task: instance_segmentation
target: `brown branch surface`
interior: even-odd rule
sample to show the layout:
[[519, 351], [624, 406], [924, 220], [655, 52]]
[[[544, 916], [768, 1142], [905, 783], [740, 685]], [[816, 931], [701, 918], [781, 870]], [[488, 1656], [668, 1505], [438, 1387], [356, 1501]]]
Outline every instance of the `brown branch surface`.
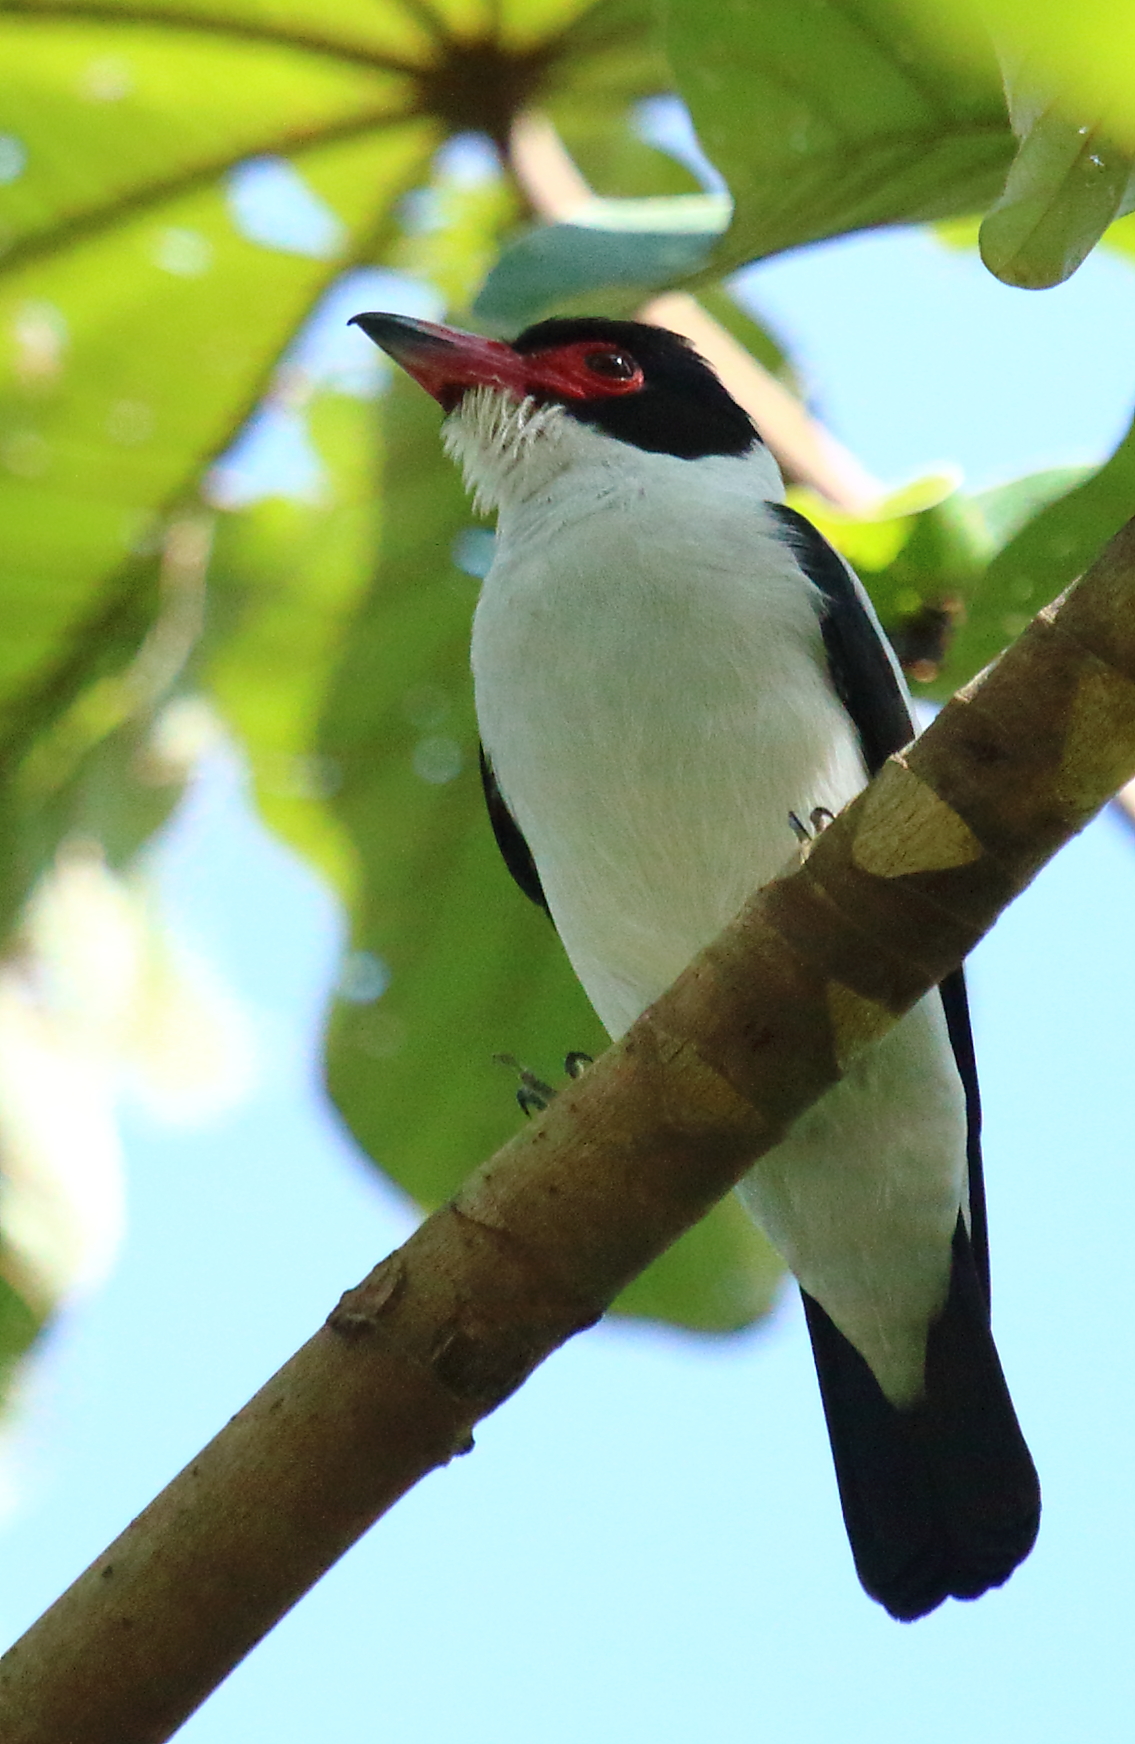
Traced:
[[565, 1339], [594, 1321], [633, 1276], [708, 1209], [870, 1042], [955, 966], [1038, 869], [1135, 771], [1135, 522], [1130, 523], [1065, 599], [1042, 612], [1011, 651], [950, 703], [919, 742], [890, 760], [870, 787], [819, 837], [801, 868], [766, 887], [633, 1028], [535, 1123], [479, 1168], [455, 1198], [340, 1302], [326, 1324], [0, 1662], [0, 1738], [10, 1744], [152, 1744], [165, 1739], [312, 1582], [411, 1484], [468, 1446], [471, 1429]]

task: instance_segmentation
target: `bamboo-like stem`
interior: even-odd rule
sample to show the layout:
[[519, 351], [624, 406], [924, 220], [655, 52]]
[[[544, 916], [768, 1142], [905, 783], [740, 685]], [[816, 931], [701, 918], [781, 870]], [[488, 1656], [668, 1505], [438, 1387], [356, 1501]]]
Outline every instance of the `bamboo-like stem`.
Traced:
[[525, 110], [514, 119], [509, 139], [509, 163], [524, 195], [535, 213], [549, 223], [570, 223], [582, 214], [594, 197], [592, 189], [579, 170], [551, 121], [545, 115]]
[[[852, 515], [869, 514], [885, 498], [885, 489], [846, 448], [812, 416], [797, 398], [690, 295], [684, 292], [668, 292], [649, 300], [638, 313], [638, 318], [688, 337], [716, 371], [735, 399], [748, 411], [789, 480], [810, 486], [838, 508]], [[515, 119], [510, 139], [509, 160], [517, 181], [534, 212], [552, 224], [583, 221], [594, 196], [550, 121], [542, 115], [528, 112]]]
[[159, 1744], [355, 1538], [420, 1477], [470, 1445], [471, 1426], [505, 1399], [555, 1347], [593, 1321], [632, 1278], [711, 1206], [849, 1064], [959, 961], [1045, 861], [1135, 774], [1135, 522], [1129, 523], [1064, 600], [1042, 612], [1013, 648], [947, 705], [922, 738], [895, 758], [812, 846], [799, 869], [766, 886], [619, 1043], [559, 1096], [545, 1115], [479, 1168], [456, 1197], [339, 1303], [326, 1324], [0, 1662], [0, 1736], [6, 1744]]

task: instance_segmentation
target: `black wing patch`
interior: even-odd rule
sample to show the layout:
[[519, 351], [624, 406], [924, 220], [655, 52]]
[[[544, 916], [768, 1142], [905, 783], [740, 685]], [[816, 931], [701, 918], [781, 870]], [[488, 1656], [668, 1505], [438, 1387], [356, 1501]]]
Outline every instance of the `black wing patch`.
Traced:
[[857, 730], [870, 775], [876, 774], [889, 755], [911, 741], [915, 733], [902, 691], [882, 641], [856, 590], [852, 574], [840, 556], [805, 517], [783, 503], [769, 503], [769, 511], [789, 535], [789, 541], [801, 568], [822, 596], [821, 629], [833, 685]]
[[[847, 565], [805, 517], [784, 504], [770, 504], [769, 509], [787, 532], [801, 567], [823, 596], [821, 628], [834, 687], [857, 730], [870, 774], [874, 775], [889, 756], [915, 736], [906, 703], [879, 634], [863, 606]], [[940, 989], [951, 1042], [966, 1098], [971, 1243], [978, 1276], [989, 1301], [989, 1260], [980, 1139], [981, 1119], [979, 1092], [963, 970], [959, 969], [945, 979]]]
[[549, 914], [548, 906], [533, 857], [522, 834], [501, 794], [485, 751], [482, 745], [479, 749], [481, 779], [489, 817], [497, 844], [508, 870], [519, 887], [529, 899]]

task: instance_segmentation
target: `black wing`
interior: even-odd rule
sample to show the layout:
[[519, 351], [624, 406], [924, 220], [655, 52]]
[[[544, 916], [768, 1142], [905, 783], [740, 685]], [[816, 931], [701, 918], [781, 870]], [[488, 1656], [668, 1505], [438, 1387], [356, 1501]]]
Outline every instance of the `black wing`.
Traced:
[[771, 513], [784, 529], [801, 568], [823, 597], [821, 628], [833, 684], [858, 733], [869, 772], [873, 777], [888, 757], [914, 738], [914, 727], [896, 674], [877, 630], [859, 597], [851, 570], [833, 548], [805, 517], [783, 503], [768, 504]]
[[[911, 1619], [931, 1611], [948, 1596], [971, 1598], [1004, 1581], [1032, 1547], [1039, 1517], [1039, 1486], [1001, 1371], [989, 1324], [989, 1265], [980, 1140], [980, 1102], [963, 971], [959, 968], [941, 984], [940, 993], [966, 1102], [970, 1231], [958, 1220], [948, 1303], [928, 1334], [925, 1397], [905, 1412], [888, 1403], [869, 1368], [815, 1300], [803, 1294], [847, 1530], [860, 1579], [867, 1591], [898, 1618]], [[783, 504], [769, 507], [787, 533], [800, 565], [822, 596], [821, 629], [834, 687], [856, 728], [870, 774], [914, 736], [909, 712], [891, 662], [843, 561], [805, 518]]]
[[526, 896], [548, 914], [548, 906], [533, 857], [522, 834], [501, 794], [483, 746], [479, 746], [481, 779], [489, 817], [498, 847], [512, 877]]
[[[801, 567], [823, 597], [821, 629], [833, 684], [858, 733], [869, 774], [875, 775], [889, 756], [913, 739], [914, 730], [905, 698], [878, 631], [864, 607], [848, 565], [805, 517], [784, 504], [769, 504], [769, 510], [785, 530]], [[940, 989], [951, 1041], [967, 1104], [967, 1153], [972, 1242], [978, 1275], [989, 1298], [989, 1262], [980, 1137], [981, 1123], [980, 1099], [963, 969], [959, 968], [944, 980]]]

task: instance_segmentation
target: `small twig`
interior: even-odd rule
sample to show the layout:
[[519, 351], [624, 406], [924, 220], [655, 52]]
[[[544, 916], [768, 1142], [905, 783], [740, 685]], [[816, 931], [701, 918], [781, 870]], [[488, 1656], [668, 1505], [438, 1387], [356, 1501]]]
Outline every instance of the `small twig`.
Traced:
[[593, 192], [571, 157], [550, 120], [542, 114], [527, 110], [515, 118], [510, 134], [509, 161], [517, 182], [535, 213], [549, 223], [569, 223], [578, 217], [594, 198]]

